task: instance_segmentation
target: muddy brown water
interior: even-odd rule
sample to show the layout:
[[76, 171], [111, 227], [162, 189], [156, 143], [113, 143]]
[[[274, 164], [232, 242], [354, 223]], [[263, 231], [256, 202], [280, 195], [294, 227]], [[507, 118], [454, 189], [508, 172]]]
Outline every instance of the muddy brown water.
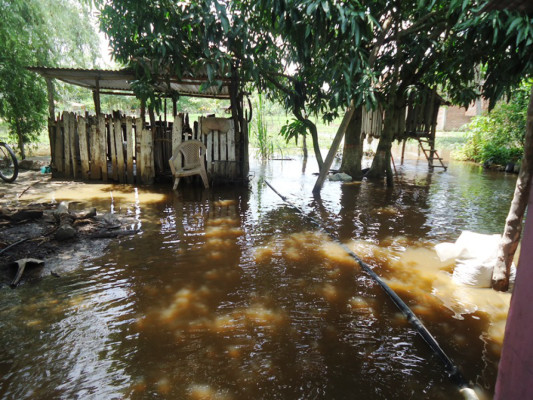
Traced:
[[80, 200], [79, 208], [91, 206], [133, 217], [132, 227], [142, 230], [134, 237], [122, 238], [76, 270], [15, 289], [0, 289], [0, 397], [8, 399], [90, 398], [239, 399], [461, 399], [438, 360], [385, 295], [332, 240], [287, 206], [261, 180], [266, 179], [305, 211], [322, 220], [333, 233], [374, 267], [415, 311], [484, 399], [492, 396], [510, 295], [455, 286], [449, 277], [453, 267], [439, 262], [432, 247], [438, 242], [455, 240], [463, 229], [495, 234], [502, 230], [516, 177], [507, 174], [486, 172], [473, 165], [452, 163], [448, 171], [429, 173], [423, 161], [409, 160], [400, 170], [394, 190], [373, 183], [343, 184], [328, 181], [319, 199], [310, 195], [315, 179], [311, 160], [304, 175], [301, 160], [255, 164], [249, 188], [230, 187], [205, 190], [199, 186], [181, 188], [177, 193], [166, 187], [134, 188], [106, 185], [80, 185], [45, 194], [45, 201]]

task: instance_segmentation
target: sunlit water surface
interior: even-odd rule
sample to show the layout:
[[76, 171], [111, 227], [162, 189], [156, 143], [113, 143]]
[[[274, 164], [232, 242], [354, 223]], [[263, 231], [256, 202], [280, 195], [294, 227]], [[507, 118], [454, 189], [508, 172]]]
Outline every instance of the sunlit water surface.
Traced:
[[90, 398], [247, 399], [452, 399], [461, 397], [436, 358], [386, 296], [328, 236], [288, 206], [262, 182], [266, 179], [307, 213], [321, 220], [326, 228], [370, 263], [415, 311], [480, 394], [489, 399], [493, 392], [509, 296], [488, 290], [457, 287], [449, 280], [453, 266], [440, 264], [432, 247], [438, 242], [455, 240], [463, 229], [495, 234], [502, 230], [516, 177], [500, 173], [487, 173], [469, 164], [452, 164], [447, 172], [429, 173], [424, 162], [412, 160], [401, 166], [394, 190], [366, 182], [345, 184], [327, 181], [320, 198], [311, 195], [316, 169], [311, 159], [303, 175], [301, 160], [255, 164], [249, 188], [216, 188], [184, 187], [175, 193], [165, 186], [135, 189], [125, 186], [85, 185], [46, 195], [48, 200], [82, 200], [81, 209], [94, 204], [99, 210], [132, 216], [139, 234], [113, 242], [105, 253], [58, 279], [52, 277], [14, 289], [0, 288], [0, 397], [10, 399]]

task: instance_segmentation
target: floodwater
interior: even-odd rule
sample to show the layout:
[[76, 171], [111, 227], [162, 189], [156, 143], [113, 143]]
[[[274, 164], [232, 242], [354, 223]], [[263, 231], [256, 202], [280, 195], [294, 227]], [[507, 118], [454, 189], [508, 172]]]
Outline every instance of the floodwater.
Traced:
[[410, 160], [398, 170], [397, 185], [391, 190], [376, 184], [326, 182], [321, 198], [311, 196], [316, 167], [310, 159], [305, 175], [299, 160], [253, 165], [250, 188], [227, 187], [204, 190], [200, 186], [184, 187], [175, 193], [168, 187], [134, 188], [116, 185], [84, 185], [46, 195], [48, 200], [83, 200], [79, 207], [97, 206], [97, 210], [132, 216], [132, 228], [140, 229], [139, 234], [114, 241], [105, 252], [71, 272], [12, 289], [0, 288], [0, 397], [8, 399], [84, 398], [89, 399], [448, 399], [461, 398], [440, 363], [383, 292], [328, 236], [288, 206], [262, 182], [266, 179], [303, 210], [321, 221], [337, 238], [361, 255], [410, 305], [483, 398], [492, 397], [510, 295], [487, 290], [458, 287], [449, 279], [453, 266], [440, 264], [432, 247], [441, 241], [454, 241], [463, 230], [497, 234], [502, 229], [516, 176], [486, 172], [470, 164], [452, 163], [448, 171], [429, 173], [423, 161]]

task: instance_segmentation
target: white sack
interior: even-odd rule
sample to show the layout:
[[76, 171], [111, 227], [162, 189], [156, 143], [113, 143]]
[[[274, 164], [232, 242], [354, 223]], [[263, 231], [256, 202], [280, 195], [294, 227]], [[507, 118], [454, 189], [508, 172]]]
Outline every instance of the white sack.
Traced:
[[[469, 286], [486, 288], [491, 287], [491, 279], [501, 238], [499, 234], [488, 235], [467, 231], [463, 231], [455, 243], [442, 243], [435, 246], [435, 249], [439, 258], [442, 262], [451, 261], [455, 259], [456, 263], [452, 278], [455, 283]], [[514, 282], [514, 278], [516, 271], [514, 264], [511, 267], [511, 281]]]

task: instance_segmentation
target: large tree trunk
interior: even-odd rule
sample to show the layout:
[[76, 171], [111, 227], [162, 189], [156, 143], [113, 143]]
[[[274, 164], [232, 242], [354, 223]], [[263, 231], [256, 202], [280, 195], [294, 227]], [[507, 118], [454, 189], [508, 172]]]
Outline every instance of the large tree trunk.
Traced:
[[372, 164], [370, 169], [366, 176], [370, 179], [375, 180], [381, 180], [386, 177], [388, 187], [389, 186], [393, 186], [393, 179], [391, 163], [391, 150], [392, 144], [398, 123], [398, 118], [401, 117], [397, 104], [397, 97], [392, 97], [385, 113], [384, 126]]
[[23, 134], [20, 127], [20, 123], [17, 119], [16, 123], [17, 137], [18, 142], [18, 146], [20, 153], [22, 161], [23, 160], [26, 158], [25, 154], [24, 143], [24, 139]]
[[531, 182], [533, 175], [533, 87], [532, 89], [527, 114], [527, 124], [524, 148], [524, 154], [518, 178], [516, 184], [514, 195], [506, 222], [501, 242], [499, 247], [498, 256], [492, 277], [492, 286], [495, 290], [504, 291], [508, 291], [509, 283], [510, 267], [519, 242], [522, 228], [522, 221], [527, 205]]
[[361, 134], [362, 124], [362, 111], [363, 107], [359, 106], [354, 112], [345, 132], [342, 161], [340, 170], [345, 173], [351, 176], [353, 179], [358, 180], [362, 179], [361, 164], [363, 153], [363, 139]]

